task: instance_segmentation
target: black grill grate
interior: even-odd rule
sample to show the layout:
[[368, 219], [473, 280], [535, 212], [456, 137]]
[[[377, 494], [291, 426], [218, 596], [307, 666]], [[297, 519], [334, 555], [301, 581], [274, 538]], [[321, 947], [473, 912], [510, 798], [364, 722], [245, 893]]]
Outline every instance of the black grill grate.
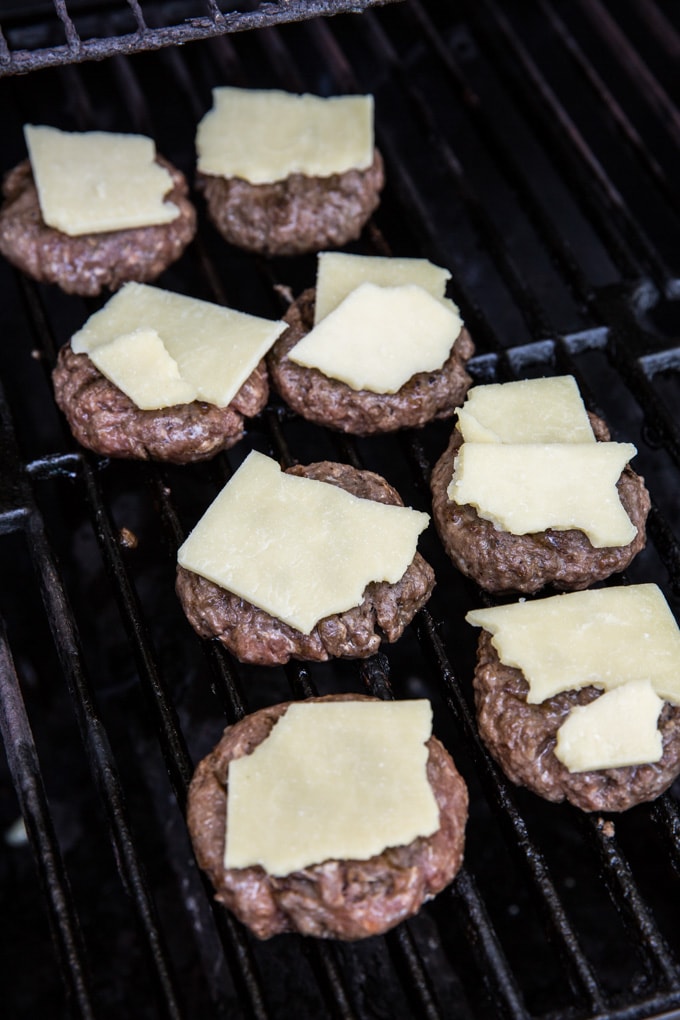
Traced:
[[[604, 1018], [680, 1017], [680, 819], [676, 788], [655, 803], [613, 818], [587, 817], [509, 786], [479, 741], [469, 695], [475, 638], [462, 617], [483, 595], [456, 573], [430, 530], [422, 545], [439, 581], [432, 600], [402, 640], [367, 662], [293, 666], [271, 671], [239, 666], [217, 645], [199, 641], [185, 622], [173, 593], [175, 551], [186, 531], [250, 447], [288, 462], [331, 458], [381, 471], [413, 506], [429, 509], [427, 476], [451, 431], [446, 422], [397, 436], [352, 441], [301, 422], [273, 400], [238, 448], [208, 465], [181, 468], [103, 461], [75, 448], [53, 404], [48, 374], [56, 351], [95, 306], [25, 280], [2, 263], [3, 341], [0, 350], [0, 551], [0, 722], [6, 754], [0, 765], [0, 852], [2, 995], [7, 1016], [271, 1017]], [[680, 119], [677, 102], [680, 4], [647, 0], [533, 0], [521, 3], [408, 1], [376, 11], [229, 36], [217, 34], [217, 7], [208, 3], [205, 41], [122, 56], [158, 44], [145, 31], [171, 32], [162, 42], [178, 43], [180, 18], [198, 18], [191, 4], [129, 4], [130, 31], [117, 4], [58, 4], [67, 39], [54, 39], [50, 18], [37, 4], [2, 21], [11, 50], [0, 54], [5, 73], [50, 63], [70, 64], [2, 82], [2, 169], [23, 158], [22, 122], [147, 132], [174, 163], [192, 173], [194, 127], [217, 83], [321, 92], [373, 91], [389, 180], [383, 202], [356, 251], [428, 256], [453, 271], [452, 291], [479, 346], [473, 371], [480, 382], [570, 371], [576, 376], [590, 406], [608, 419], [616, 437], [634, 441], [653, 501], [648, 549], [630, 566], [627, 581], [657, 580], [680, 615], [680, 451], [677, 234], [680, 206], [675, 185]], [[408, 923], [383, 938], [350, 946], [280, 937], [261, 945], [217, 906], [195, 866], [182, 818], [194, 763], [213, 746], [225, 724], [266, 703], [330, 691], [366, 689], [382, 697], [429, 696], [435, 705], [435, 730], [450, 748], [471, 789], [466, 865], [453, 886]], [[295, 294], [314, 281], [314, 258], [264, 261], [229, 249], [202, 219], [197, 242], [161, 285], [273, 317], [281, 312], [287, 287]], [[13, 823], [22, 811], [29, 843]], [[112, 60], [73, 64], [111, 53]]]

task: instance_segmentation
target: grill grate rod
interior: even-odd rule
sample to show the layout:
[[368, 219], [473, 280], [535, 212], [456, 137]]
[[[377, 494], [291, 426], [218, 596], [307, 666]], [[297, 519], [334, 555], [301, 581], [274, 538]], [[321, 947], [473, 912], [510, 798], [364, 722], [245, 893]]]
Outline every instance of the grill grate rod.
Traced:
[[0, 700], [0, 730], [10, 771], [37, 866], [48, 909], [48, 914], [60, 963], [60, 972], [65, 983], [68, 1000], [77, 1007], [82, 1020], [94, 1020], [95, 1015], [92, 1003], [91, 985], [82, 938], [69, 884], [55, 833], [43, 784], [38, 756], [15, 668], [8, 645], [4, 624], [0, 620], [0, 677], [2, 684], [2, 696]]

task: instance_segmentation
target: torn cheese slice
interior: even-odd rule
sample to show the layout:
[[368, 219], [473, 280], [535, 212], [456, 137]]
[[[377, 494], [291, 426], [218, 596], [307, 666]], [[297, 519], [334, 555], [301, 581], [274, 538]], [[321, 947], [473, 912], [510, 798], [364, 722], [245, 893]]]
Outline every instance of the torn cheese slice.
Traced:
[[492, 635], [492, 643], [502, 663], [521, 670], [529, 685], [528, 703], [539, 703], [561, 692], [590, 685], [609, 690], [630, 680], [650, 679], [656, 693], [665, 700], [680, 705], [680, 631], [662, 592], [654, 583], [589, 590], [472, 611], [465, 618], [471, 625], [482, 627]]
[[638, 765], [657, 762], [663, 757], [662, 737], [657, 725], [664, 701], [656, 695], [650, 681], [646, 679], [628, 682], [602, 695], [587, 705], [574, 707], [565, 721], [558, 729], [555, 755], [566, 767], [570, 773]]
[[493, 522], [499, 529], [515, 535], [534, 534], [550, 529], [584, 531], [594, 548], [627, 546], [638, 534], [621, 503], [616, 484], [626, 464], [637, 451], [631, 443], [524, 444], [519, 445], [464, 442], [460, 449], [447, 495], [454, 503], [475, 506], [480, 517]]
[[299, 341], [288, 353], [289, 360], [306, 367], [318, 369], [329, 377], [341, 381], [356, 391], [363, 390], [379, 393], [395, 393], [416, 373], [439, 370], [447, 359], [461, 328], [460, 318], [419, 286], [381, 287], [365, 282], [355, 290], [332, 312]]
[[143, 327], [132, 332], [124, 334], [109, 342], [100, 345], [90, 352], [90, 357], [100, 372], [128, 396], [140, 409], [147, 410], [193, 402], [197, 396], [195, 388], [181, 378], [177, 362], [170, 356], [157, 332], [153, 329]]
[[320, 619], [360, 605], [366, 585], [375, 580], [395, 583], [402, 577], [415, 555], [418, 536], [430, 522], [427, 514], [400, 506], [388, 505], [355, 496], [331, 484], [283, 473], [275, 461], [252, 451], [179, 549], [178, 563], [244, 599], [307, 635]]
[[420, 836], [430, 836], [439, 829], [439, 809], [426, 772], [428, 753], [426, 742], [431, 735], [432, 711], [428, 700], [396, 702], [303, 703], [291, 705], [266, 738], [251, 754], [236, 759], [229, 764], [225, 868], [239, 868], [259, 864], [270, 874], [280, 876], [329, 860], [366, 860], [390, 847], [407, 845]]
[[318, 255], [315, 300], [315, 326], [341, 303], [349, 294], [363, 283], [369, 282], [382, 287], [412, 284], [420, 286], [455, 314], [460, 315], [454, 303], [445, 297], [446, 284], [452, 275], [447, 270], [437, 266], [425, 259], [357, 255], [338, 252], [323, 252]]
[[24, 132], [44, 223], [70, 236], [119, 230], [168, 223], [179, 215], [179, 207], [163, 198], [173, 189], [171, 173], [157, 163], [154, 141], [144, 136], [100, 132], [68, 133], [51, 127], [26, 125]]
[[[257, 317], [207, 302], [131, 281], [122, 288], [72, 337], [71, 345], [74, 352], [91, 354], [100, 346], [134, 332], [141, 327], [153, 330], [157, 333], [170, 357], [176, 361], [181, 378], [195, 390], [196, 398], [221, 407], [227, 406], [277, 338], [286, 329], [286, 324]], [[173, 405], [172, 393], [168, 393], [166, 406]]]
[[466, 442], [523, 443], [576, 443], [596, 441], [580, 392], [573, 376], [559, 376], [477, 386], [469, 390], [464, 404], [457, 412], [457, 426]]
[[311, 177], [327, 177], [353, 169], [366, 169], [373, 162], [373, 97], [356, 95], [325, 98], [308, 94], [299, 95], [277, 90], [249, 90], [230, 87], [220, 87], [213, 90], [213, 107], [199, 123], [196, 138], [199, 171], [216, 176], [241, 178], [253, 184], [273, 183], [296, 173]]

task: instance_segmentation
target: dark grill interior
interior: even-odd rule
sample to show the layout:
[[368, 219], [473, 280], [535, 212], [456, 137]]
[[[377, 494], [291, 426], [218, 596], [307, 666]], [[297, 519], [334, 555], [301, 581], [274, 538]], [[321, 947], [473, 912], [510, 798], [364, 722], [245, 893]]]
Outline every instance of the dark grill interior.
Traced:
[[[6, 756], [0, 762], [0, 947], [2, 1016], [15, 1017], [531, 1017], [680, 1017], [680, 820], [676, 788], [655, 803], [608, 819], [545, 802], [507, 783], [479, 743], [470, 703], [476, 635], [462, 616], [484, 596], [452, 568], [431, 527], [420, 547], [438, 573], [435, 595], [402, 640], [371, 660], [264, 670], [235, 664], [221, 648], [194, 636], [173, 594], [176, 546], [242, 458], [253, 446], [284, 461], [343, 460], [382, 472], [410, 504], [429, 511], [428, 473], [450, 434], [450, 423], [385, 438], [348, 440], [297, 420], [274, 400], [236, 449], [205, 466], [174, 468], [101, 460], [77, 449], [53, 403], [49, 374], [56, 352], [97, 305], [34, 284], [0, 264], [3, 322], [0, 362], [1, 724]], [[228, 83], [319, 92], [372, 91], [376, 98], [378, 142], [387, 161], [384, 201], [355, 251], [427, 257], [453, 271], [451, 290], [479, 347], [472, 366], [478, 382], [573, 372], [591, 409], [608, 418], [614, 438], [633, 441], [653, 502], [648, 545], [623, 580], [659, 582], [677, 615], [680, 608], [679, 500], [678, 190], [680, 6], [675, 0], [534, 0], [517, 4], [408, 0], [379, 10], [213, 38], [187, 45], [6, 77], [1, 86], [3, 171], [23, 158], [22, 123], [50, 123], [63, 128], [141, 131], [154, 137], [161, 152], [192, 176], [194, 125], [209, 106], [211, 86]], [[215, 744], [225, 724], [258, 707], [289, 698], [348, 690], [433, 699], [436, 732], [450, 749], [472, 793], [465, 866], [455, 883], [414, 919], [387, 936], [354, 945], [283, 937], [260, 944], [216, 906], [194, 863], [182, 812], [194, 764]], [[265, 261], [230, 249], [202, 218], [197, 241], [159, 285], [273, 318], [314, 278], [315, 258]], [[47, 12], [16, 7], [1, 27], [20, 46], [54, 46]], [[131, 5], [72, 5], [98, 38], [122, 36]], [[141, 4], [151, 12], [165, 9], [167, 25], [182, 5]]]

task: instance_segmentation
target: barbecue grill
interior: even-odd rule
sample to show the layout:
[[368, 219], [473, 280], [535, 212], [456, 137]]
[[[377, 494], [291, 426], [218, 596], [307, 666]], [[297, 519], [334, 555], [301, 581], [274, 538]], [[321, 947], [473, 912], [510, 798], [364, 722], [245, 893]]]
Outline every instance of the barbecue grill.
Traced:
[[[199, 640], [184, 618], [173, 591], [177, 545], [248, 451], [254, 447], [284, 462], [336, 459], [381, 472], [417, 508], [429, 510], [428, 474], [449, 437], [451, 422], [391, 436], [351, 440], [301, 421], [273, 399], [237, 447], [208, 464], [180, 468], [103, 460], [77, 448], [54, 404], [48, 375], [58, 349], [98, 305], [34, 283], [1, 263], [3, 334], [0, 350], [0, 723], [5, 749], [0, 762], [1, 1014], [14, 1017], [269, 1018], [592, 1018], [680, 1017], [680, 788], [620, 816], [590, 816], [544, 801], [508, 783], [478, 741], [470, 688], [476, 633], [462, 619], [484, 596], [448, 562], [431, 527], [420, 547], [438, 574], [435, 594], [402, 639], [369, 660], [267, 669], [240, 666], [217, 644]], [[1, 169], [23, 159], [22, 123], [144, 132], [192, 178], [194, 130], [217, 84], [376, 95], [377, 140], [386, 160], [387, 184], [381, 206], [352, 251], [427, 257], [452, 271], [451, 291], [478, 346], [471, 370], [478, 382], [573, 372], [590, 408], [608, 419], [615, 439], [633, 441], [652, 499], [648, 545], [622, 580], [659, 582], [677, 616], [680, 611], [680, 355], [677, 275], [680, 11], [678, 0], [527, 0], [512, 6], [491, 0], [414, 0], [353, 14], [369, 5], [290, 1], [233, 9], [218, 3], [3, 3], [0, 49]], [[345, 691], [432, 699], [436, 729], [468, 783], [472, 800], [464, 868], [450, 888], [386, 937], [346, 945], [284, 936], [259, 944], [218, 905], [195, 865], [184, 821], [185, 794], [195, 764], [242, 713], [292, 697]], [[274, 319], [315, 277], [314, 257], [265, 260], [230, 249], [206, 221], [200, 198], [198, 239], [159, 285]]]

